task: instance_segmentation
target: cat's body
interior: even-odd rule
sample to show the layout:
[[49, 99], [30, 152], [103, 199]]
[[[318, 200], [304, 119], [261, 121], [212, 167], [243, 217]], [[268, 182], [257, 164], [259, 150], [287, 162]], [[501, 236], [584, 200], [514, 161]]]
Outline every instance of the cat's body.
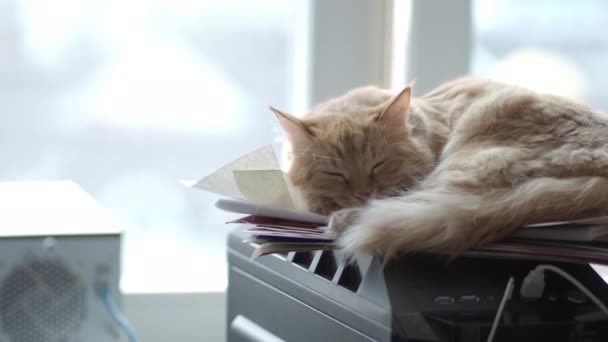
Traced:
[[340, 243], [347, 252], [376, 252], [386, 256], [418, 250], [426, 250], [453, 254], [478, 245], [500, 239], [524, 224], [545, 221], [571, 219], [608, 213], [608, 117], [586, 107], [558, 97], [538, 94], [524, 89], [490, 81], [466, 78], [447, 83], [419, 98], [412, 98], [409, 86], [398, 95], [372, 87], [358, 89], [319, 105], [306, 118], [298, 119], [277, 113], [293, 145], [294, 157], [290, 175], [295, 184], [300, 186], [312, 210], [327, 213], [342, 208], [350, 208], [334, 213], [330, 226], [340, 234]]

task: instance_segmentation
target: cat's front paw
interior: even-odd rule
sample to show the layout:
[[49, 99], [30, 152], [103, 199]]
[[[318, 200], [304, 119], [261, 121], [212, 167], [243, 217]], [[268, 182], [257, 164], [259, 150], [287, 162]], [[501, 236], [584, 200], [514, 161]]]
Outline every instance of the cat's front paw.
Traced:
[[330, 219], [329, 226], [331, 230], [336, 237], [338, 245], [343, 252], [346, 258], [352, 258], [357, 254], [368, 254], [377, 252], [375, 242], [377, 238], [375, 237], [377, 230], [370, 220], [366, 212], [366, 208], [348, 208], [335, 212]]
[[329, 223], [329, 227], [332, 233], [337, 237], [338, 237], [348, 229], [352, 225], [353, 225], [358, 215], [361, 210], [360, 208], [348, 208], [337, 211], [331, 215]]

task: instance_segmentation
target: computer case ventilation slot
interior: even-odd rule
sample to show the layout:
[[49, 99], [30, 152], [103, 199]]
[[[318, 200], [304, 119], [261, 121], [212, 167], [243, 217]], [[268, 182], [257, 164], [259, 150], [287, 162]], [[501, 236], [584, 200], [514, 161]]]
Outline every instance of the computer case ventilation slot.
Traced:
[[355, 263], [349, 263], [345, 264], [341, 274], [340, 275], [338, 281], [338, 285], [345, 288], [355, 292], [357, 291], [360, 285], [362, 280], [361, 273], [357, 264]]
[[323, 251], [315, 268], [314, 273], [326, 279], [331, 281], [334, 277], [337, 270], [337, 266], [336, 259], [333, 252], [329, 251]]
[[314, 252], [295, 252], [294, 257], [293, 255], [292, 263], [293, 263], [306, 269], [308, 269], [310, 266], [314, 258]]

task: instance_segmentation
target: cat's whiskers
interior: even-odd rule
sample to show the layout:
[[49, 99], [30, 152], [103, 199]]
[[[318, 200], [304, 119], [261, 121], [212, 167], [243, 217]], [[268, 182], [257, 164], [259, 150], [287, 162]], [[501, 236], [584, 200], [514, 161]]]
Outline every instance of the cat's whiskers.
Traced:
[[315, 153], [312, 154], [313, 158], [313, 161], [316, 161], [317, 156], [319, 158], [331, 160], [339, 160], [339, 158], [331, 157], [326, 155]]
[[414, 171], [414, 175], [424, 175], [425, 177], [436, 167], [436, 163], [427, 163], [429, 164], [424, 164], [420, 166], [411, 166], [409, 171], [408, 169], [408, 174], [410, 174], [410, 171]]

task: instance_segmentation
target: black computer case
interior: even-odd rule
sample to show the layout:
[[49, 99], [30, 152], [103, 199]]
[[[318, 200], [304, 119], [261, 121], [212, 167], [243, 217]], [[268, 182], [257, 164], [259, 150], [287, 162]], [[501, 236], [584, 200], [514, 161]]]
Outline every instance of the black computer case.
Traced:
[[[485, 341], [509, 276], [515, 277], [516, 290], [508, 303], [495, 337], [494, 341], [608, 341], [608, 320], [575, 287], [558, 277], [547, 275], [544, 296], [540, 301], [528, 302], [521, 299], [517, 291], [523, 278], [542, 261], [495, 259], [468, 257], [454, 259], [433, 255], [409, 255], [384, 266], [378, 257], [360, 256], [354, 264], [345, 264], [338, 252], [326, 251], [304, 252], [267, 255], [252, 261], [251, 256], [256, 244], [247, 241], [248, 235], [238, 228], [229, 236], [228, 247], [229, 277], [228, 300], [228, 341], [468, 341]], [[588, 265], [551, 262], [575, 276], [603, 300], [608, 299], [608, 286]]]

